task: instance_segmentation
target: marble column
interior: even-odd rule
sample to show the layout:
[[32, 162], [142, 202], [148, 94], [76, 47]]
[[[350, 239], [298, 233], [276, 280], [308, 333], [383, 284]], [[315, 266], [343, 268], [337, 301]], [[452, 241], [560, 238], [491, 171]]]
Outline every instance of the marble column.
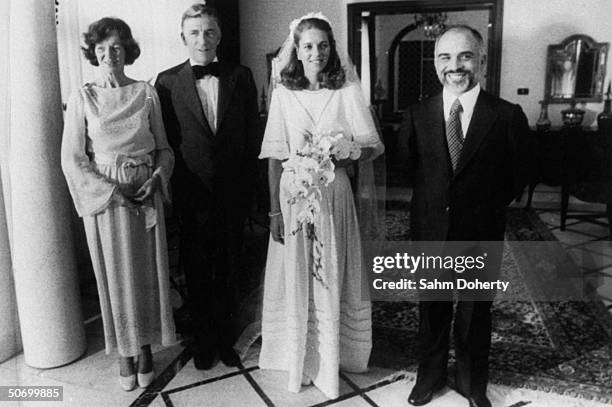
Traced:
[[38, 368], [56, 367], [73, 361], [84, 353], [86, 346], [71, 225], [70, 199], [60, 165], [62, 119], [54, 9], [54, 2], [34, 0], [11, 1], [9, 42], [10, 74], [10, 136], [9, 159], [12, 242], [11, 246], [16, 294], [25, 360], [28, 365]]

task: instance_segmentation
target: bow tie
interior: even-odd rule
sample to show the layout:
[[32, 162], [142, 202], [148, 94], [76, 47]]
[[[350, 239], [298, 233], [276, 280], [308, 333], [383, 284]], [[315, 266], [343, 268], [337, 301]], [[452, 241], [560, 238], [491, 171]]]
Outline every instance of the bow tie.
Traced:
[[197, 65], [192, 66], [193, 73], [196, 80], [202, 79], [206, 75], [212, 75], [218, 78], [219, 74], [219, 62], [212, 62], [205, 66]]

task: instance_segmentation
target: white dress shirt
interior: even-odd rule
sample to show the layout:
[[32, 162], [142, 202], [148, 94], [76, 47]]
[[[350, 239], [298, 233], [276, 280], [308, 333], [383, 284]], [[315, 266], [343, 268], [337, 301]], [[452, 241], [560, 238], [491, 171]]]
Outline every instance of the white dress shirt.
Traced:
[[[217, 130], [217, 111], [219, 87], [219, 80], [217, 77], [210, 75], [205, 75], [202, 79], [196, 80], [195, 85], [196, 85], [196, 89], [202, 105], [203, 111], [213, 133], [215, 134]], [[201, 65], [190, 59], [190, 66]], [[218, 62], [218, 58], [217, 57], [211, 62]]]
[[481, 89], [480, 85], [476, 84], [473, 88], [457, 97], [445, 88], [443, 90], [443, 98], [444, 118], [446, 123], [449, 118], [451, 106], [455, 101], [458, 98], [464, 111], [460, 114], [463, 137], [465, 138], [467, 134], [475, 105]]

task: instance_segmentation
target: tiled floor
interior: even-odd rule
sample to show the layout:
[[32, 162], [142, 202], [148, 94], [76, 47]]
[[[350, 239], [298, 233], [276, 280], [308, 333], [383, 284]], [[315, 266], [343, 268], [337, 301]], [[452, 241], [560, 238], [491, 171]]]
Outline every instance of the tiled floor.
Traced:
[[[166, 406], [329, 406], [379, 406], [383, 407], [408, 406], [406, 399], [414, 383], [414, 373], [384, 369], [373, 366], [367, 374], [341, 374], [341, 396], [335, 400], [329, 400], [313, 386], [305, 387], [297, 394], [286, 392], [286, 376], [280, 372], [260, 370], [257, 366], [258, 346], [251, 347], [240, 368], [229, 368], [220, 363], [209, 371], [196, 370], [186, 351], [180, 346], [168, 349], [154, 349], [157, 378], [148, 391], [139, 390], [127, 393], [120, 390], [117, 381], [118, 368], [115, 359], [104, 354], [100, 316], [90, 315], [87, 327], [89, 349], [86, 355], [76, 362], [60, 368], [41, 370], [28, 367], [20, 355], [0, 365], [0, 385], [64, 385], [64, 401], [52, 403], [35, 402], [5, 405], [34, 406], [110, 406], [147, 405], [159, 407]], [[597, 292], [612, 311], [612, 243], [608, 239], [608, 227], [581, 221], [569, 220], [566, 231], [559, 230], [559, 189], [539, 186], [534, 200], [537, 213], [585, 272], [595, 275], [598, 283]], [[602, 406], [603, 404], [553, 395], [547, 393], [490, 384], [489, 394], [494, 406], [514, 407], [525, 406]], [[438, 407], [467, 406], [467, 401], [447, 387], [427, 406]], [[590, 211], [602, 209], [598, 206], [572, 201], [571, 207]]]
[[[536, 191], [534, 208], [540, 217], [571, 256], [575, 263], [589, 276], [591, 281], [597, 281], [597, 294], [604, 302], [612, 313], [612, 241], [609, 228], [605, 218], [597, 218], [595, 222], [571, 218], [566, 221], [566, 226], [563, 232], [560, 227], [559, 198], [559, 188], [540, 185]], [[584, 215], [603, 214], [605, 210], [605, 205], [584, 203], [572, 197], [570, 201], [570, 215]]]

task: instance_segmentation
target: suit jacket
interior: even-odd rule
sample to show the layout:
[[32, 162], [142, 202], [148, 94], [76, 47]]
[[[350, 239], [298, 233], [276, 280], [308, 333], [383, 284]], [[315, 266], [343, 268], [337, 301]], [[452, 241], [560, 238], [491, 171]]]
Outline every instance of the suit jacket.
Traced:
[[399, 139], [400, 155], [414, 179], [414, 186], [411, 207], [411, 232], [413, 240], [430, 241], [454, 240], [459, 241], [503, 240], [506, 220], [505, 215], [507, 205], [522, 191], [528, 180], [533, 161], [534, 151], [526, 118], [520, 106], [510, 103], [481, 90], [476, 103], [457, 168], [453, 173], [446, 137], [442, 93], [409, 108], [405, 113]]
[[220, 62], [219, 88], [217, 112], [217, 133], [213, 133], [205, 117], [195, 84], [189, 60], [159, 74], [155, 86], [160, 98], [163, 118], [169, 143], [174, 148], [176, 163], [171, 182], [173, 189], [175, 206], [180, 210], [203, 212], [221, 206], [233, 211], [239, 210], [248, 211], [251, 200], [258, 152], [261, 142], [258, 132], [258, 112], [256, 87], [250, 70], [243, 66]]

